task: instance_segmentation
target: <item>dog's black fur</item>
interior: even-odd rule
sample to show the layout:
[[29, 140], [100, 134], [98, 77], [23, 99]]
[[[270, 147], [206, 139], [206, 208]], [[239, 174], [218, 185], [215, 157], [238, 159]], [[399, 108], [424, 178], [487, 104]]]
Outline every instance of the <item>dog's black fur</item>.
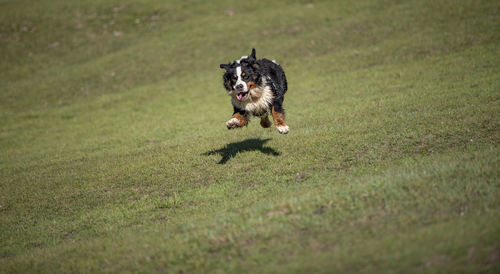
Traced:
[[[244, 56], [240, 59], [227, 64], [221, 64], [220, 68], [227, 70], [223, 76], [223, 83], [225, 88], [232, 97], [233, 110], [233, 118], [226, 124], [229, 129], [246, 126], [250, 115], [261, 117], [261, 125], [268, 128], [270, 124], [267, 118], [267, 114], [272, 114], [275, 124], [278, 128], [279, 132], [284, 134], [288, 133], [288, 127], [284, 120], [284, 110], [283, 106], [284, 96], [288, 88], [285, 74], [281, 66], [274, 61], [266, 59], [257, 59], [255, 49], [252, 49], [252, 53], [248, 56]], [[235, 118], [240, 121], [233, 120]]]

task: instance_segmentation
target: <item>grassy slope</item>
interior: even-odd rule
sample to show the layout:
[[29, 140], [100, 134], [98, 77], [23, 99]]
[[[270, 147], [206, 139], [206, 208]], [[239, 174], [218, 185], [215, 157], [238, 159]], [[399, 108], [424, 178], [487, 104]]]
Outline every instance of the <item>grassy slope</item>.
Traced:
[[[246, 1], [241, 3], [204, 1], [165, 3], [159, 0], [137, 5], [135, 1], [2, 1], [0, 13], [0, 271], [194, 271], [233, 271], [414, 272], [498, 271], [500, 253], [499, 140], [499, 5], [491, 1], [351, 1], [277, 2]], [[255, 120], [245, 129], [227, 132], [223, 124], [231, 115], [231, 105], [221, 86], [218, 65], [247, 53], [256, 46], [258, 55], [279, 60], [287, 72], [290, 89], [285, 102], [292, 133], [282, 137], [273, 129], [262, 130]], [[225, 156], [225, 164], [217, 164]]]

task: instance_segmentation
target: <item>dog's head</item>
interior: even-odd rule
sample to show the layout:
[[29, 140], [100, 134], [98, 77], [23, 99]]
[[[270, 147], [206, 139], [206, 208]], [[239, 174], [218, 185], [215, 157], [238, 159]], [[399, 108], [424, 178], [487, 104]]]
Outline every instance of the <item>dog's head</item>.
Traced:
[[244, 56], [240, 59], [227, 64], [221, 64], [220, 68], [227, 70], [223, 76], [224, 86], [230, 95], [235, 97], [238, 100], [243, 101], [249, 99], [249, 93], [254, 89], [261, 84], [261, 76], [259, 64], [257, 62], [255, 49], [252, 49], [250, 56]]

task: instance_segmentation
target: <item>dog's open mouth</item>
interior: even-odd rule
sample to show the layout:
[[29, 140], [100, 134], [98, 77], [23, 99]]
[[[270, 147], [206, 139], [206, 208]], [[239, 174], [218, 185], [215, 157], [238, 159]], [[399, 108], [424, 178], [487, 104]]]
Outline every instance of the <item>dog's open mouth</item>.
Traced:
[[236, 96], [238, 100], [246, 99], [248, 97], [248, 93], [250, 92], [238, 92]]

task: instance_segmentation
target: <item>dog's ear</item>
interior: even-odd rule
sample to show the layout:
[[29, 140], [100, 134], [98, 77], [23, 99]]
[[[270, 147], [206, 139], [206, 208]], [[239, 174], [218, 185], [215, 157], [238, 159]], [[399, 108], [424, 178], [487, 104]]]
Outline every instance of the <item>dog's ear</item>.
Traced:
[[255, 48], [252, 48], [252, 51], [249, 57], [250, 57], [256, 60], [256, 52]]
[[228, 70], [229, 69], [231, 65], [229, 64], [220, 64], [220, 68], [223, 69]]

